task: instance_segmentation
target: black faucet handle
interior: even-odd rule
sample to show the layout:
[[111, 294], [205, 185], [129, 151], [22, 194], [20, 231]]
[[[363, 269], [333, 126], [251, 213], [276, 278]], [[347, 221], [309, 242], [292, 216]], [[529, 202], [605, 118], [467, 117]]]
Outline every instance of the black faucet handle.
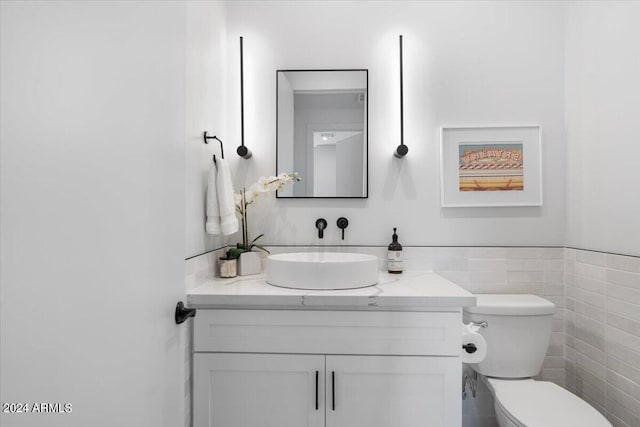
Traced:
[[339, 217], [341, 218], [338, 218], [337, 223], [338, 228], [342, 230], [342, 240], [344, 240], [344, 236], [345, 230], [348, 226], [349, 222], [347, 218], [343, 217]]
[[317, 218], [315, 225], [318, 230], [318, 236], [321, 240], [324, 236], [324, 229], [326, 229], [327, 225], [327, 221], [323, 218], [319, 218], [318, 220]]

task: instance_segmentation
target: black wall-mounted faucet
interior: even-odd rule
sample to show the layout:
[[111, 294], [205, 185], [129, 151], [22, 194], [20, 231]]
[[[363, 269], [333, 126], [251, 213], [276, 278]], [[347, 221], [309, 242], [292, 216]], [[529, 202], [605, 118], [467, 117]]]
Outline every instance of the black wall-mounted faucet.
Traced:
[[348, 226], [349, 222], [347, 218], [343, 217], [339, 217], [341, 218], [338, 218], [337, 223], [338, 228], [342, 230], [342, 240], [344, 240], [345, 230]]
[[318, 220], [317, 218], [315, 225], [318, 230], [318, 238], [322, 239], [324, 236], [324, 230], [326, 229], [327, 225], [327, 221], [323, 218], [319, 218]]

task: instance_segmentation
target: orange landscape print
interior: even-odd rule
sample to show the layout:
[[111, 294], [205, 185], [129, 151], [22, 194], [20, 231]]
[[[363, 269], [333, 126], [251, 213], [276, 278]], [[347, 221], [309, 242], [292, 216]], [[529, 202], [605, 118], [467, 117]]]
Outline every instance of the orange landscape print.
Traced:
[[524, 191], [523, 158], [523, 143], [484, 143], [482, 144], [459, 144], [459, 191]]

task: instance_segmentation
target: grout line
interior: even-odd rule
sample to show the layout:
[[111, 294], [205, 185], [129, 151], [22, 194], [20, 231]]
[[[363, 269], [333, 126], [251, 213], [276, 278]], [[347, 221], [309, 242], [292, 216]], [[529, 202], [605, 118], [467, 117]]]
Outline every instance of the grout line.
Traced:
[[[589, 252], [592, 252], [605, 254], [623, 256], [636, 258], [640, 258], [640, 255], [635, 255], [620, 253], [610, 252], [592, 249], [579, 248], [577, 247], [565, 246], [566, 249], [571, 249]], [[596, 265], [594, 264], [589, 264], [592, 265]]]
[[[610, 298], [620, 302], [623, 302], [630, 305], [637, 306], [640, 310], [640, 304], [616, 297], [617, 296], [608, 295], [607, 293], [606, 298], [608, 299]], [[637, 290], [637, 288], [631, 287], [625, 287], [633, 290]], [[635, 322], [639, 322], [638, 320], [630, 319], [628, 320], [634, 320]], [[620, 285], [618, 286], [624, 287], [624, 285]], [[615, 313], [613, 314], [619, 314], [617, 313], [613, 312]]]
[[[606, 399], [606, 386], [610, 386], [611, 388], [616, 390], [624, 395], [625, 395], [634, 401], [638, 402], [640, 399], [639, 399], [625, 391], [615, 385], [608, 382], [605, 385], [605, 399]], [[635, 410], [634, 408], [630, 408], [621, 403], [617, 402], [618, 404], [628, 410], [633, 414], [635, 415]], [[606, 400], [605, 400], [605, 404], [606, 404]]]
[[[613, 325], [611, 325], [605, 322], [605, 336], [606, 334], [606, 330], [609, 328], [619, 332], [620, 334], [632, 336], [630, 337], [635, 338], [638, 336], [633, 333], [625, 330]], [[624, 343], [617, 341], [619, 345], [620, 345], [628, 349], [634, 353], [638, 353], [638, 349], [627, 343]]]
[[[605, 361], [601, 362], [598, 361], [593, 358], [587, 354], [574, 347], [572, 347], [575, 351], [579, 353], [593, 362], [606, 368], [606, 352], [589, 343], [588, 342], [576, 337], [573, 337], [574, 341], [578, 341], [592, 349], [603, 353], [605, 357]], [[587, 371], [591, 372], [590, 370], [585, 368]], [[605, 350], [606, 348], [606, 343], [605, 345]], [[597, 376], [595, 373], [593, 374]]]
[[[565, 248], [564, 246], [548, 245], [403, 245], [403, 248], [525, 248], [534, 249], [538, 248], [545, 249], [561, 249]], [[308, 247], [329, 248], [356, 247], [379, 248], [387, 248], [387, 245], [360, 245], [354, 244], [344, 245], [336, 244], [330, 245], [308, 244], [303, 245], [297, 244], [265, 244], [266, 247]]]
[[[624, 360], [618, 357], [612, 356], [607, 356], [607, 359], [610, 358], [622, 364], [627, 367], [634, 369], [639, 369], [634, 365], [633, 365], [626, 360]], [[615, 373], [634, 383], [636, 382], [634, 380], [627, 377], [623, 374], [614, 370], [609, 368], [605, 365], [605, 367], [606, 371], [610, 370]], [[623, 344], [619, 344], [619, 345], [624, 346]]]
[[[606, 291], [603, 293], [596, 292], [588, 289], [583, 288], [579, 286], [575, 286], [576, 290], [583, 292], [587, 294], [591, 294], [593, 295], [606, 297]], [[599, 307], [586, 301], [582, 300], [582, 299], [575, 296], [573, 298], [576, 300], [593, 307], [605, 309], [607, 307]]]
[[231, 245], [227, 245], [220, 247], [198, 254], [185, 258], [185, 261], [204, 255], [229, 247]]
[[[613, 282], [608, 280], [607, 279], [606, 284], [633, 290], [640, 291], [640, 288], [635, 285], [626, 284], [622, 284], [617, 282]], [[631, 272], [624, 270], [612, 269], [608, 270], [621, 272], [625, 273], [629, 273], [633, 275], [640, 275], [640, 273]], [[608, 286], [607, 288], [607, 293], [608, 291]]]
[[[570, 249], [591, 252], [630, 257], [636, 258], [640, 258], [640, 255], [634, 255], [581, 248], [568, 246], [548, 245], [402, 245], [406, 248], [525, 248], [534, 249], [538, 248], [543, 249]], [[367, 248], [386, 248], [388, 245], [341, 245], [337, 244], [331, 245], [307, 245], [269, 244], [263, 246], [272, 247], [288, 247], [297, 248], [301, 247], [312, 248], [356, 248], [360, 247]], [[185, 258], [185, 261], [231, 246], [232, 245], [226, 245], [198, 254]], [[601, 266], [599, 267], [610, 268], [607, 266]], [[594, 264], [585, 263], [593, 266]]]

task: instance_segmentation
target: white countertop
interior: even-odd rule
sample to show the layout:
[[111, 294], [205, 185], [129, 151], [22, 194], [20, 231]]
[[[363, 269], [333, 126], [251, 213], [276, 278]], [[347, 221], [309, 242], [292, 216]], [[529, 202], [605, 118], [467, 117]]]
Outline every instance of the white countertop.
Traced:
[[448, 311], [475, 305], [476, 297], [466, 290], [433, 272], [425, 271], [409, 271], [398, 275], [381, 272], [378, 284], [365, 288], [342, 290], [306, 290], [283, 288], [270, 285], [265, 280], [265, 275], [241, 276], [229, 279], [214, 278], [187, 292], [187, 304], [192, 307], [203, 308], [245, 308], [312, 309], [399, 310], [428, 311]]

